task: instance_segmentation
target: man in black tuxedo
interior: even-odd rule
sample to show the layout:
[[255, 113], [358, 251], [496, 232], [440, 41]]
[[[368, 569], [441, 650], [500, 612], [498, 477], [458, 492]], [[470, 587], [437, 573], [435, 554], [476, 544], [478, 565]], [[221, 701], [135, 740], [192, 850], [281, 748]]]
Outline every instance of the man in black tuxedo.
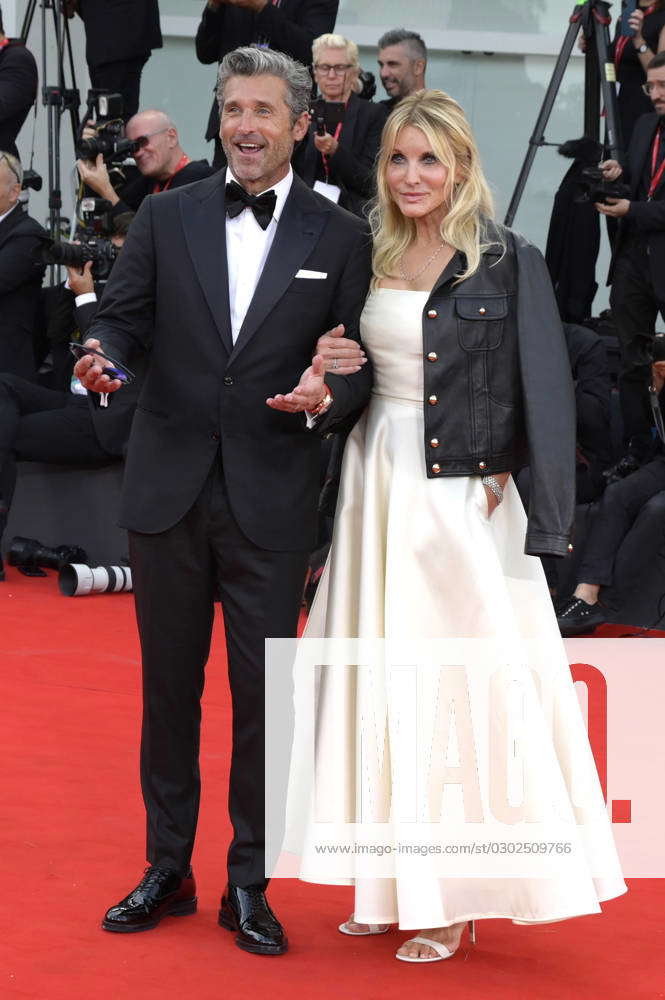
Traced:
[[33, 341], [40, 289], [45, 268], [35, 263], [34, 256], [47, 232], [23, 210], [18, 198], [21, 192], [23, 173], [19, 160], [10, 153], [0, 150], [0, 371], [8, 372], [29, 379], [35, 379], [36, 369]]
[[[306, 411], [320, 432], [363, 409], [372, 383], [367, 366], [354, 375], [323, 377], [324, 358], [314, 354], [319, 334], [341, 323], [355, 338], [370, 276], [370, 246], [364, 223], [307, 188], [290, 170], [294, 142], [306, 135], [311, 81], [307, 70], [283, 54], [245, 47], [225, 56], [220, 71], [221, 135], [230, 168], [190, 186], [144, 200], [90, 333], [108, 355], [124, 362], [134, 344], [151, 348], [128, 450], [121, 521], [130, 531], [130, 552], [144, 669], [142, 784], [148, 816], [148, 871], [138, 887], [107, 913], [102, 926], [114, 932], [153, 928], [164, 915], [193, 913], [197, 904], [190, 862], [198, 814], [200, 704], [218, 586], [223, 606], [233, 707], [233, 737], [229, 805], [234, 834], [228, 857], [229, 882], [219, 915], [221, 925], [234, 931], [239, 948], [270, 956], [287, 950], [286, 936], [265, 899], [264, 818], [264, 638], [295, 635], [309, 550], [314, 545], [320, 466], [319, 436], [307, 428]], [[110, 392], [120, 388], [91, 356], [78, 362], [75, 371], [88, 389]]]
[[0, 9], [0, 148], [18, 157], [16, 139], [36, 97], [38, 84], [38, 75], [36, 63], [32, 54], [20, 41], [8, 39], [5, 33]]
[[[227, 53], [241, 46], [256, 45], [285, 53], [305, 65], [311, 64], [313, 42], [316, 37], [334, 30], [339, 0], [207, 0], [196, 35], [196, 52], [198, 60], [205, 65], [220, 61]], [[205, 137], [207, 141], [214, 140], [215, 146], [213, 165], [218, 168], [226, 163], [219, 135], [219, 112], [216, 99], [212, 105]]]
[[86, 58], [92, 86], [119, 93], [123, 95], [123, 115], [126, 121], [138, 111], [142, 70], [153, 50], [162, 46], [158, 0], [67, 0], [66, 8], [70, 17], [77, 11], [84, 23], [86, 38]]
[[609, 204], [596, 204], [598, 212], [620, 221], [610, 269], [612, 314], [622, 346], [622, 366], [619, 385], [627, 453], [614, 469], [614, 476], [620, 478], [636, 470], [650, 455], [652, 442], [651, 431], [652, 421], [648, 396], [650, 361], [645, 345], [654, 335], [658, 313], [665, 317], [665, 53], [660, 53], [649, 63], [646, 86], [655, 111], [642, 116], [635, 126], [627, 153], [626, 168], [613, 159], [602, 163], [604, 176], [609, 180], [624, 179], [630, 186], [629, 198], [608, 200]]

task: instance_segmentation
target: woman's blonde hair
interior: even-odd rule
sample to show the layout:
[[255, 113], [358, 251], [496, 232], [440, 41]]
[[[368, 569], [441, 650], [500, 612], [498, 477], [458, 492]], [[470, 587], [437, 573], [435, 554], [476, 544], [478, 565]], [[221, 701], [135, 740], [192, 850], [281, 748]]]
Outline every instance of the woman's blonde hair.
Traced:
[[441, 239], [465, 255], [467, 268], [458, 277], [458, 282], [470, 277], [478, 270], [482, 251], [487, 247], [484, 222], [494, 218], [493, 198], [483, 173], [476, 144], [468, 122], [460, 105], [448, 95], [438, 90], [421, 90], [401, 100], [387, 120], [383, 130], [381, 147], [377, 162], [377, 195], [369, 216], [374, 241], [373, 256], [374, 282], [396, 274], [399, 262], [416, 237], [415, 221], [403, 215], [391, 196], [386, 179], [387, 167], [401, 131], [408, 126], [419, 128], [424, 133], [434, 154], [448, 170], [445, 197], [448, 209], [440, 229]]
[[360, 66], [359, 61], [359, 51], [356, 43], [339, 34], [328, 33], [319, 36], [315, 38], [312, 44], [312, 51], [313, 63], [316, 65], [318, 54], [323, 48], [344, 49], [347, 62], [351, 65], [352, 69], [359, 70]]

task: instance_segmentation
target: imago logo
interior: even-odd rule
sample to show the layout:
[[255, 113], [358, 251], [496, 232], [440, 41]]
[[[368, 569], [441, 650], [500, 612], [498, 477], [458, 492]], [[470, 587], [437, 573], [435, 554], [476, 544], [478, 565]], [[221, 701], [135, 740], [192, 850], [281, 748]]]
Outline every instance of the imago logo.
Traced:
[[[607, 803], [608, 767], [608, 693], [606, 677], [598, 668], [588, 663], [575, 662], [570, 666], [573, 683], [583, 684], [586, 690], [587, 715], [587, 731], [604, 799]], [[611, 799], [611, 818], [613, 823], [631, 823], [631, 799]]]

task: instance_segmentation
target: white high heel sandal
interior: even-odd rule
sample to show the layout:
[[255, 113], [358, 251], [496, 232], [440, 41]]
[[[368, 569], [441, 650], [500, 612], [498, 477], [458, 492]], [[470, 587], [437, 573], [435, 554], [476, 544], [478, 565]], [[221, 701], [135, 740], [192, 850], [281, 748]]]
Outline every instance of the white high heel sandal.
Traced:
[[338, 926], [338, 930], [342, 933], [351, 936], [369, 936], [387, 933], [391, 929], [391, 925], [383, 926], [379, 924], [367, 924], [368, 930], [364, 931], [354, 931], [350, 929], [349, 925], [351, 922], [355, 923], [354, 916], [353, 914], [348, 920]]
[[[422, 958], [396, 954], [398, 960], [415, 964], [436, 962], [447, 959], [453, 956], [459, 948], [461, 944], [461, 938], [457, 949], [451, 951], [442, 943], [420, 935], [404, 942], [403, 944], [416, 943], [426, 945], [437, 953], [437, 957]], [[472, 920], [467, 922], [471, 943], [475, 944], [476, 940], [475, 921]]]

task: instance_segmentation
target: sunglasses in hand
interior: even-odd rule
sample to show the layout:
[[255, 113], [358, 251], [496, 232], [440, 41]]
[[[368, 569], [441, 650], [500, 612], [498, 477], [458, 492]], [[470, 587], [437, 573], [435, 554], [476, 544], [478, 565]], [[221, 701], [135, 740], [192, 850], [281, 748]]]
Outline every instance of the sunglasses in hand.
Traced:
[[97, 357], [108, 363], [103, 369], [103, 373], [113, 379], [117, 379], [125, 385], [130, 384], [134, 379], [134, 374], [125, 366], [119, 362], [97, 350], [75, 342], [70, 342], [69, 347], [70, 351], [77, 360], [87, 356], [92, 356]]

